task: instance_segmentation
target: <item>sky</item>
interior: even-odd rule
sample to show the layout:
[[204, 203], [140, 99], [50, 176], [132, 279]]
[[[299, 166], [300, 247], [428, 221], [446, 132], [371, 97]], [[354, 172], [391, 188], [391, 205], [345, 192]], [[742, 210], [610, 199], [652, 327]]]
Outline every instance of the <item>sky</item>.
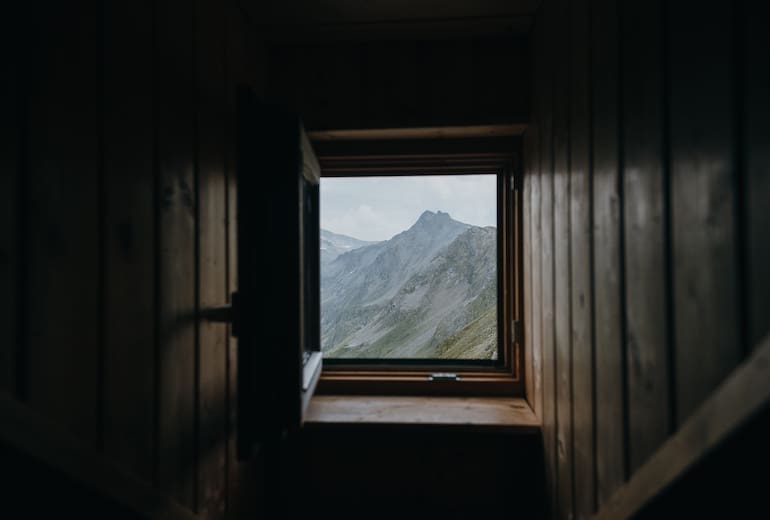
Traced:
[[496, 175], [446, 175], [442, 176], [422, 175], [423, 176], [321, 178], [320, 193], [321, 227], [326, 230], [350, 236], [361, 240], [378, 241], [389, 239], [412, 226], [425, 210], [447, 212], [455, 220], [478, 226], [496, 226], [497, 215], [496, 200]]

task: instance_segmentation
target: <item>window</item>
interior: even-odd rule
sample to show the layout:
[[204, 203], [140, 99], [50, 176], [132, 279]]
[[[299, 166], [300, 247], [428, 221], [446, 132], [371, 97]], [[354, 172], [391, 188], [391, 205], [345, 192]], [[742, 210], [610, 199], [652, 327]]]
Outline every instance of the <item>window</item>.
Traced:
[[[520, 311], [518, 191], [511, 165], [510, 140], [494, 151], [473, 149], [471, 139], [346, 142], [325, 145], [318, 157], [298, 117], [259, 100], [252, 91], [243, 90], [238, 97], [237, 205], [238, 293], [233, 299], [233, 330], [238, 336], [238, 457], [248, 458], [259, 442], [271, 442], [302, 426], [313, 392], [385, 394], [523, 395], [520, 338], [513, 335]], [[341, 224], [360, 220], [337, 215], [337, 224], [321, 235], [321, 212], [325, 203], [333, 210], [332, 200], [320, 195], [321, 186], [340, 186], [357, 184], [360, 197], [384, 194], [383, 182], [402, 198], [417, 193], [416, 184], [428, 186], [413, 204], [422, 212], [398, 218], [394, 199], [380, 208], [388, 225], [374, 234], [352, 231]], [[450, 207], [430, 195], [431, 191], [459, 199]], [[347, 275], [359, 278], [354, 284], [344, 282]], [[458, 197], [477, 190], [478, 197]], [[489, 140], [482, 139], [481, 148], [488, 148]]]
[[498, 332], [498, 277], [497, 178], [494, 174], [324, 178], [321, 183], [320, 269], [322, 353], [329, 364], [363, 361], [403, 362], [464, 361], [472, 365], [490, 365], [500, 358], [500, 336]]
[[519, 310], [517, 277], [518, 223], [515, 185], [509, 156], [498, 153], [426, 153], [394, 154], [326, 155], [321, 145], [320, 229], [321, 297], [321, 344], [325, 364], [318, 391], [330, 393], [497, 395], [516, 395], [522, 392], [518, 338], [513, 337]]

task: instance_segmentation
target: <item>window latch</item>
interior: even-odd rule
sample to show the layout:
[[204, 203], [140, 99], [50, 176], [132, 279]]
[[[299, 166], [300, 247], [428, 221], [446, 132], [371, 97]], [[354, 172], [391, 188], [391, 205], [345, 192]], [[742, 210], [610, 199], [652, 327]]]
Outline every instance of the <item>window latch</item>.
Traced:
[[237, 337], [237, 329], [238, 321], [237, 316], [238, 304], [238, 293], [234, 292], [232, 295], [230, 304], [228, 304], [199, 310], [199, 317], [202, 319], [213, 322], [230, 323], [233, 337]]
[[455, 373], [433, 373], [427, 377], [428, 381], [460, 381], [460, 377]]

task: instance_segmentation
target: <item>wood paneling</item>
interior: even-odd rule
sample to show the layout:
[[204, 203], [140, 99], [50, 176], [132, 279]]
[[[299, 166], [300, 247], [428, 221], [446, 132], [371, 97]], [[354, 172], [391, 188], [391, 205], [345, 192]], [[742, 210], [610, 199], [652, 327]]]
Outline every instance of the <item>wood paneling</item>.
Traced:
[[629, 471], [635, 471], [668, 436], [670, 429], [668, 362], [669, 357], [666, 282], [667, 257], [666, 244], [668, 233], [665, 206], [667, 177], [664, 172], [663, 142], [664, 108], [663, 55], [663, 20], [662, 3], [620, 3], [620, 34], [623, 56], [621, 72], [622, 80], [623, 144], [624, 251], [626, 290], [626, 368], [628, 376]]
[[[697, 407], [704, 400], [718, 402], [725, 377], [752, 381], [755, 375], [731, 373], [747, 350], [767, 333], [769, 262], [764, 231], [767, 227], [768, 169], [768, 72], [761, 59], [768, 40], [755, 7], [723, 3], [625, 3], [609, 0], [599, 2], [546, 0], [540, 10], [532, 33], [533, 81], [532, 120], [524, 139], [525, 157], [538, 157], [540, 164], [526, 168], [525, 189], [530, 216], [525, 252], [530, 251], [531, 312], [527, 353], [542, 353], [543, 387], [534, 386], [530, 402], [541, 400], [548, 499], [558, 518], [624, 517], [630, 514], [624, 499], [639, 485], [660, 493], [661, 467], [675, 479], [677, 461], [692, 457], [692, 446], [709, 437], [722, 416], [721, 405]], [[572, 437], [572, 481], [569, 476], [568, 449], [563, 445]], [[749, 423], [733, 416], [730, 427], [737, 431]], [[565, 96], [568, 100], [566, 139], [563, 119]], [[686, 418], [697, 408], [697, 427]], [[669, 496], [658, 504], [675, 504], [678, 498]]]
[[745, 233], [744, 252], [747, 262], [745, 286], [748, 290], [750, 306], [748, 336], [749, 347], [754, 348], [770, 331], [770, 244], [767, 239], [770, 222], [770, 212], [767, 205], [770, 199], [770, 101], [767, 94], [770, 90], [770, 67], [765, 66], [768, 48], [770, 48], [770, 35], [764, 22], [766, 18], [761, 4], [750, 2], [743, 4], [742, 19], [737, 20], [737, 38], [744, 38], [736, 54], [739, 59], [743, 59], [743, 75], [740, 79], [743, 83], [743, 90], [739, 93], [743, 101], [742, 112], [745, 139], [741, 152], [746, 170], [743, 193], [745, 208]]
[[546, 451], [546, 472], [553, 496], [557, 497], [558, 472], [556, 434], [556, 363], [555, 350], [554, 253], [554, 225], [553, 196], [554, 180], [553, 157], [553, 117], [552, 108], [553, 76], [552, 61], [556, 49], [553, 39], [553, 31], [549, 30], [543, 44], [545, 60], [542, 72], [540, 90], [545, 101], [541, 107], [540, 143], [541, 247], [542, 306], [541, 325], [541, 344], [543, 360], [543, 414], [542, 418], [544, 443]]
[[[225, 304], [228, 298], [227, 275], [227, 237], [225, 224], [227, 219], [225, 158], [226, 100], [225, 38], [226, 12], [223, 5], [205, 0], [195, 2], [196, 41], [197, 121], [196, 148], [197, 152], [199, 229], [198, 250], [199, 308], [204, 309]], [[199, 324], [198, 397], [198, 448], [199, 457], [197, 509], [205, 518], [222, 518], [225, 512], [226, 494], [227, 358], [227, 344], [228, 326], [222, 323], [203, 322]]]
[[671, 202], [673, 266], [673, 293], [676, 351], [675, 362], [678, 421], [683, 421], [740, 360], [743, 350], [738, 328], [741, 309], [737, 285], [736, 200], [734, 177], [741, 174], [735, 170], [734, 84], [732, 18], [729, 2], [712, 1], [708, 2], [679, 2], [668, 4], [670, 106]]
[[[121, 519], [136, 518], [176, 520], [191, 520], [198, 517], [135, 476], [122, 470], [110, 461], [105, 460], [96, 450], [87, 448], [76, 438], [61, 431], [58, 423], [5, 395], [0, 395], [0, 452], [3, 456], [4, 495], [4, 505], [12, 517], [21, 514], [37, 518], [53, 516], [61, 513], [101, 518]], [[100, 510], [99, 502], [110, 503], [111, 507], [94, 513], [91, 509]], [[125, 514], [118, 514], [125, 509]]]
[[530, 137], [531, 148], [526, 152], [531, 158], [532, 169], [530, 182], [531, 182], [530, 226], [532, 266], [531, 282], [532, 288], [532, 314], [531, 325], [528, 333], [531, 337], [533, 372], [531, 376], [533, 380], [534, 393], [530, 402], [536, 414], [542, 421], [543, 417], [543, 363], [542, 340], [542, 251], [540, 246], [541, 242], [541, 182], [540, 167], [541, 163], [540, 146], [540, 134], [537, 127], [532, 127], [527, 133]]
[[617, 1], [604, 0], [594, 4], [591, 12], [592, 40], [592, 54], [593, 184], [595, 346], [596, 380], [597, 489], [600, 502], [604, 501], [623, 483], [625, 470], [624, 421], [623, 305], [622, 296], [623, 272], [621, 262], [622, 206], [620, 188], [619, 121], [618, 90]]
[[[553, 54], [553, 92], [552, 96], [553, 122], [553, 218], [554, 288], [555, 354], [556, 442], [558, 510], [558, 518], [569, 518], [574, 515], [572, 413], [572, 369], [571, 306], [570, 209], [570, 174], [569, 121], [570, 81], [569, 54], [558, 50]], [[569, 15], [555, 17], [553, 37], [556, 50], [569, 46]], [[569, 13], [569, 3], [564, 0], [557, 0], [551, 4], [554, 11]]]
[[100, 177], [99, 118], [100, 80], [97, 74], [100, 22], [96, 2], [81, 1], [70, 4], [50, 6], [39, 17], [27, 37], [31, 53], [25, 58], [35, 63], [30, 67], [28, 129], [25, 157], [28, 169], [25, 185], [28, 189], [24, 201], [24, 230], [28, 246], [25, 252], [26, 289], [25, 323], [28, 365], [25, 392], [32, 407], [63, 425], [85, 443], [95, 446], [99, 443], [100, 357], [99, 321], [101, 317], [99, 277], [100, 263], [99, 193]]
[[532, 285], [532, 245], [531, 220], [532, 182], [534, 161], [530, 151], [532, 147], [532, 132], [527, 132], [524, 137], [524, 147], [527, 151], [524, 155], [524, 165], [522, 207], [522, 229], [523, 265], [522, 276], [524, 336], [524, 371], [526, 398], [531, 408], [535, 410], [535, 384], [534, 355], [532, 337], [532, 314], [533, 310]]
[[158, 166], [158, 250], [159, 331], [158, 374], [159, 466], [158, 481], [160, 488], [188, 507], [193, 507], [195, 500], [197, 424], [195, 402], [197, 340], [195, 327], [197, 280], [196, 265], [197, 203], [194, 155], [194, 99], [193, 8], [189, 3], [177, 0], [159, 0], [156, 7], [158, 96], [157, 146]]
[[154, 145], [153, 141], [152, 2], [144, 1], [130, 4], [106, 3], [104, 13], [104, 120], [103, 124], [104, 162], [104, 257], [105, 266], [104, 281], [104, 439], [105, 452], [121, 468], [147, 481], [152, 480], [155, 467], [154, 450], [155, 434], [155, 197], [155, 181], [153, 165]]
[[97, 448], [122, 471], [150, 485], [166, 500], [175, 500], [210, 517], [221, 517], [229, 506], [227, 491], [244, 482], [242, 495], [256, 496], [246, 471], [230, 472], [226, 455], [230, 395], [237, 369], [229, 364], [226, 327], [199, 321], [197, 307], [221, 305], [236, 286], [234, 277], [228, 281], [228, 250], [235, 248], [234, 207], [227, 200], [235, 186], [226, 184], [226, 155], [234, 138], [232, 94], [240, 83], [259, 84], [266, 66], [255, 30], [235, 1], [200, 0], [194, 5], [168, 0], [105, 5], [84, 0], [62, 6], [5, 10], [4, 35], [19, 39], [16, 46], [4, 46], [5, 70], [0, 107], [0, 285], [0, 390], [10, 390], [58, 427], [51, 435], [71, 435], [77, 442]]
[[571, 308], [573, 440], [575, 507], [575, 518], [587, 518], [594, 512], [595, 504], [594, 454], [593, 333], [592, 206], [590, 116], [590, 97], [588, 71], [588, 2], [584, 0], [571, 0], [570, 5], [570, 95], [569, 118], [570, 160], [570, 230]]
[[365, 128], [392, 128], [479, 124], [518, 123], [526, 120], [527, 112], [526, 44], [521, 38], [479, 38], [460, 41], [444, 40], [425, 41], [419, 40], [274, 45], [270, 49], [270, 62], [268, 94], [302, 114], [306, 128], [310, 130]]
[[[0, 391], [15, 393], [16, 387], [17, 311], [18, 230], [17, 207], [17, 196], [19, 189], [19, 170], [20, 122], [19, 117], [22, 93], [18, 83], [18, 58], [11, 45], [4, 44], [0, 52], [3, 63], [8, 64], [4, 69], [5, 78], [0, 85], [0, 338]], [[6, 17], [1, 26], [3, 34], [10, 37], [3, 42], [13, 40], [17, 34], [12, 17]]]
[[[767, 404], [770, 400], [770, 387], [767, 383], [770, 378], [770, 336], [759, 343], [750, 357], [735, 370], [696, 410], [682, 425], [640, 469], [612, 499], [599, 517], [609, 519], [633, 517], [646, 504], [655, 498], [666, 488], [703, 460], [705, 455], [715, 450], [731, 436], [741, 431], [742, 427], [750, 421], [767, 413]], [[698, 497], [705, 502], [713, 501], [734, 511], [743, 505], [713, 499], [712, 497]], [[720, 489], [730, 487], [724, 480], [734, 478], [747, 478], [743, 475], [720, 475], [718, 479]], [[760, 441], [766, 444], [766, 437]]]

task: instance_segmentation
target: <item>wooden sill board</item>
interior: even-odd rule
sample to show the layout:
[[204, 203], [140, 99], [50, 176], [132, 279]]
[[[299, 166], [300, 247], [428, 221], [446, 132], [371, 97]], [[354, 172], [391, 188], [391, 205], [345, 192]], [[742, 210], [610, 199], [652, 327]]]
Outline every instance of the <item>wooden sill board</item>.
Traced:
[[305, 423], [310, 426], [363, 424], [382, 425], [422, 426], [500, 431], [520, 433], [538, 433], [540, 429], [540, 422], [524, 399], [495, 397], [484, 398], [474, 397], [425, 397], [403, 396], [348, 396], [318, 395], [311, 400]]

